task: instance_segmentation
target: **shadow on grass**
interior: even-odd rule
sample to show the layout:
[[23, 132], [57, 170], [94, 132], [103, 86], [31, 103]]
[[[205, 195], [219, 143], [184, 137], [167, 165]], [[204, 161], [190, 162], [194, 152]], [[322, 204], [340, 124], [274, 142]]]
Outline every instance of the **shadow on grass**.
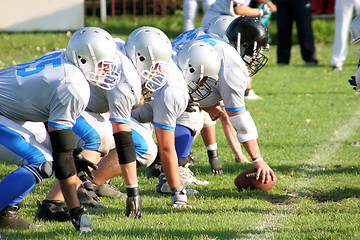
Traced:
[[[125, 239], [130, 237], [133, 239], [165, 239], [169, 238], [174, 239], [192, 239], [196, 237], [198, 240], [201, 236], [202, 239], [232, 239], [241, 237], [242, 235], [251, 234], [261, 234], [267, 232], [266, 230], [246, 230], [242, 231], [224, 230], [208, 230], [210, 229], [202, 230], [190, 230], [186, 229], [182, 230], [165, 228], [163, 229], [156, 228], [156, 232], [154, 228], [143, 228], [139, 229], [135, 227], [131, 229], [123, 229], [119, 228], [108, 230], [101, 230], [97, 229], [94, 233], [88, 233], [81, 236], [81, 234], [77, 232], [73, 233], [70, 239]], [[17, 232], [12, 234], [10, 233], [8, 237], [12, 239], [64, 239], [60, 237], [64, 236], [67, 240], [70, 234], [59, 230], [60, 231], [41, 232], [37, 233]]]

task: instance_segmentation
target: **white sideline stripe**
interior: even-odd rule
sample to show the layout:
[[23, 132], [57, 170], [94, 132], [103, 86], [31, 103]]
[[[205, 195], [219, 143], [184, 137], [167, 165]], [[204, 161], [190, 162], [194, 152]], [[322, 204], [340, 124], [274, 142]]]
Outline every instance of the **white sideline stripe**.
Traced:
[[[301, 170], [306, 178], [296, 182], [297, 187], [305, 187], [310, 185], [312, 181], [315, 176], [315, 172], [324, 168], [333, 154], [339, 148], [340, 144], [328, 144], [337, 141], [345, 140], [356, 129], [360, 129], [360, 121], [358, 121], [360, 113], [359, 109], [352, 117], [349, 121], [338, 129], [333, 129], [339, 132], [333, 135], [329, 140], [324, 143], [320, 145], [318, 149], [311, 159], [307, 160], [305, 167]], [[265, 218], [258, 221], [254, 226], [257, 226], [254, 230], [255, 233], [250, 233], [241, 239], [254, 239], [258, 240], [267, 239], [272, 239], [274, 234], [274, 230], [280, 229], [283, 227], [283, 223], [286, 223], [288, 218], [287, 211], [291, 212], [291, 209], [281, 209], [278, 211], [271, 211]]]

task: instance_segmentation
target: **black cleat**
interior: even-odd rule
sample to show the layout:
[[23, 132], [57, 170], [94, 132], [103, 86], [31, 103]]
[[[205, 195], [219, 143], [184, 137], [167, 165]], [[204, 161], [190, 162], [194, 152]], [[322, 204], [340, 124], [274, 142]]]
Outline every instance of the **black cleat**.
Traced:
[[78, 197], [81, 205], [84, 206], [88, 207], [101, 208], [108, 208], [109, 206], [108, 204], [100, 202], [98, 195], [95, 192], [87, 190], [84, 186], [80, 186], [77, 192]]
[[125, 198], [127, 197], [126, 193], [121, 192], [118, 188], [114, 186], [107, 182], [105, 182], [105, 183], [99, 186], [95, 191], [96, 194], [101, 197], [121, 198], [123, 197]]
[[22, 204], [18, 204], [13, 206], [8, 206], [1, 210], [0, 215], [0, 229], [13, 229], [22, 230], [29, 229], [33, 227], [29, 222], [22, 218], [18, 217], [17, 213], [21, 205]]
[[159, 153], [153, 163], [149, 166], [147, 167], [146, 176], [149, 178], [158, 178], [162, 172], [162, 167], [160, 158], [159, 155]]
[[76, 230], [82, 232], [93, 232], [92, 223], [87, 217], [88, 216], [84, 215], [85, 212], [83, 208], [79, 207], [76, 207], [70, 210], [71, 218], [72, 223]]
[[70, 213], [69, 213], [67, 208], [65, 202], [56, 200], [44, 200], [41, 204], [38, 200], [38, 209], [35, 216], [34, 221], [44, 221], [44, 222], [48, 221], [63, 222], [70, 221]]

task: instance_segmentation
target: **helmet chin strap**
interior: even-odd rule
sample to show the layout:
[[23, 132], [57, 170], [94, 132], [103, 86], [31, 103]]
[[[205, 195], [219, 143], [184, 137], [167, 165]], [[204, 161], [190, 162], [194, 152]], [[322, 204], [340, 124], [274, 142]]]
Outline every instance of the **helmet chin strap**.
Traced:
[[90, 43], [88, 44], [87, 44], [91, 57], [93, 61], [94, 67], [94, 72], [97, 73], [98, 67], [97, 61], [94, 50], [93, 49]]
[[[76, 55], [75, 51], [72, 51], [71, 54], [73, 61], [72, 62], [78, 67], [80, 67], [79, 59], [76, 57]], [[69, 58], [68, 60], [70, 60]]]
[[204, 76], [204, 65], [202, 64], [200, 68], [200, 78], [201, 80]]
[[237, 35], [237, 39], [236, 50], [237, 50], [239, 55], [241, 55], [241, 47], [240, 49], [241, 41], [241, 34], [239, 31]]
[[189, 64], [189, 58], [187, 58], [184, 67], [185, 65], [185, 67], [182, 72], [183, 74], [184, 79], [186, 75], [186, 74]]
[[151, 60], [152, 65], [151, 63], [152, 66], [155, 62], [155, 58], [151, 47], [149, 46], [146, 48], [148, 49]]

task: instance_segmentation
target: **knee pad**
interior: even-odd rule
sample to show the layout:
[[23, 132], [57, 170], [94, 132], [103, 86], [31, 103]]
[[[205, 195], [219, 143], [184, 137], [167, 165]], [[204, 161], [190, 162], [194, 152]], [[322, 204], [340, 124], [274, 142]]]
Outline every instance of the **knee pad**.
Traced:
[[44, 178], [49, 178], [52, 176], [53, 170], [53, 162], [51, 161], [48, 161], [44, 162], [36, 164], [29, 164], [24, 166], [33, 173], [37, 179], [37, 182], [41, 182]]
[[120, 165], [121, 164], [127, 164], [136, 161], [136, 154], [134, 142], [132, 136], [132, 132], [118, 132], [114, 134], [114, 137], [119, 160]]
[[258, 138], [258, 134], [256, 126], [249, 112], [245, 111], [247, 112], [242, 113], [242, 114], [230, 117], [229, 118], [232, 124], [236, 130], [237, 132], [237, 137], [240, 143], [246, 142]]

